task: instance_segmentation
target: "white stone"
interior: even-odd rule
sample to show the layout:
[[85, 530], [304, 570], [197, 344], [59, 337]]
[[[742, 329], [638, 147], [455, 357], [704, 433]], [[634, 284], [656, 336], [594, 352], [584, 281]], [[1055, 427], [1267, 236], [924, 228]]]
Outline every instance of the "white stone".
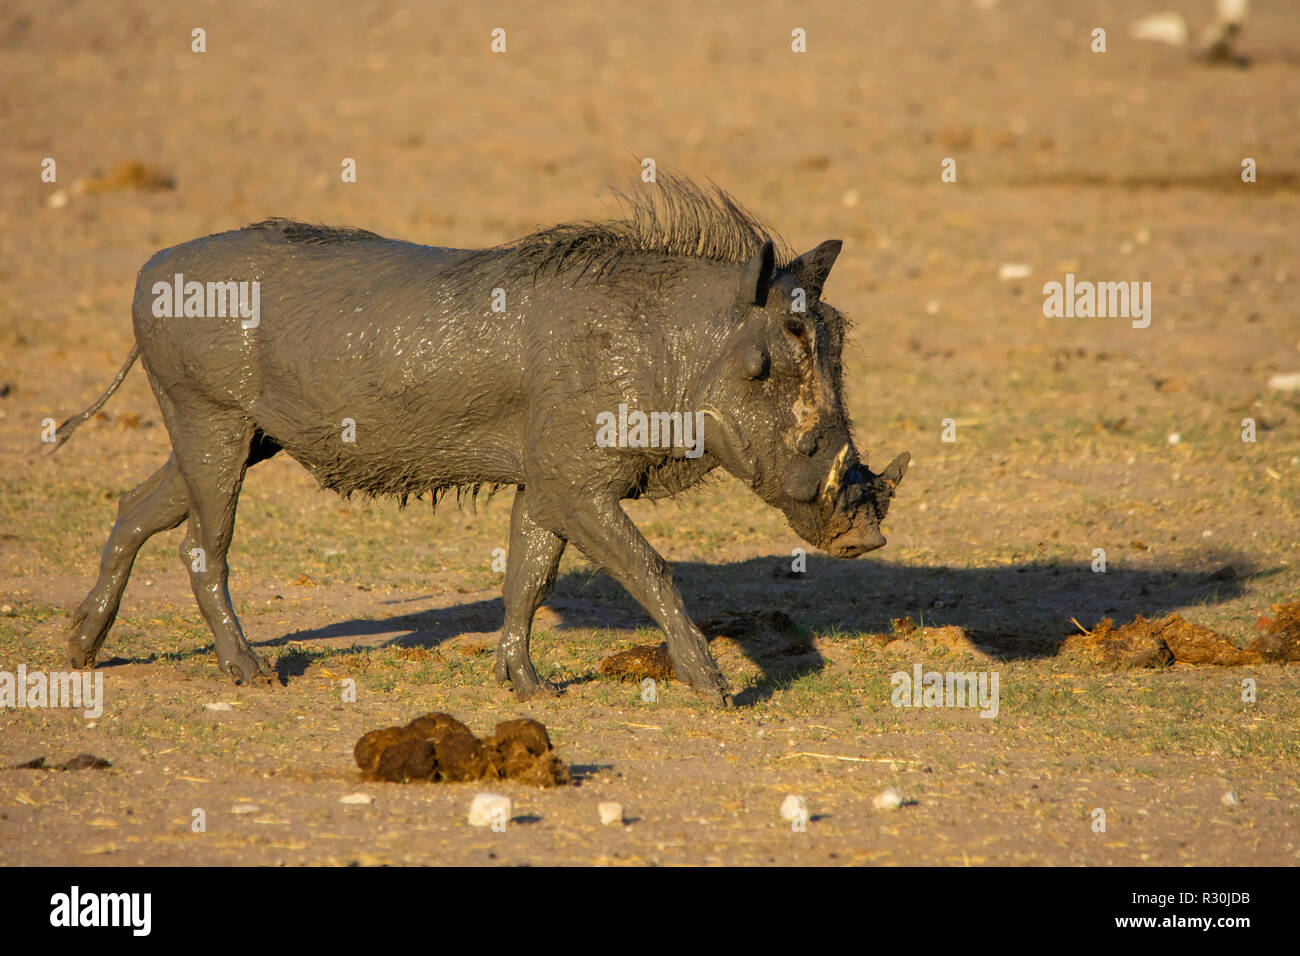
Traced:
[[897, 810], [906, 802], [902, 791], [895, 787], [891, 787], [881, 792], [873, 798], [873, 807], [878, 810]]
[[472, 800], [468, 814], [468, 821], [471, 826], [482, 827], [490, 827], [498, 818], [508, 820], [512, 814], [512, 803], [509, 797], [502, 795], [484, 792], [477, 794]]
[[255, 804], [242, 803], [233, 807], [231, 813], [239, 815], [244, 815], [259, 812], [261, 808]]
[[1136, 39], [1160, 42], [1175, 46], [1182, 46], [1187, 43], [1189, 33], [1186, 21], [1180, 14], [1173, 12], [1162, 12], [1148, 15], [1134, 22], [1130, 28], [1130, 35]]
[[1032, 266], [1022, 263], [1004, 263], [999, 267], [998, 274], [998, 278], [1002, 281], [1009, 281], [1027, 278], [1032, 274]]
[[204, 705], [206, 710], [217, 711], [234, 711], [234, 704], [227, 702], [212, 702]]
[[602, 825], [609, 825], [623, 822], [623, 808], [620, 803], [611, 801], [605, 801], [598, 804], [598, 812]]
[[1279, 374], [1272, 376], [1268, 381], [1268, 387], [1274, 390], [1291, 392], [1300, 391], [1300, 371], [1295, 373]]
[[806, 803], [803, 797], [798, 795], [788, 795], [780, 806], [780, 814], [783, 820], [790, 822], [800, 819], [807, 820], [807, 810]]
[[360, 792], [347, 795], [340, 798], [339, 803], [347, 805], [370, 805], [374, 803], [374, 797], [369, 794]]

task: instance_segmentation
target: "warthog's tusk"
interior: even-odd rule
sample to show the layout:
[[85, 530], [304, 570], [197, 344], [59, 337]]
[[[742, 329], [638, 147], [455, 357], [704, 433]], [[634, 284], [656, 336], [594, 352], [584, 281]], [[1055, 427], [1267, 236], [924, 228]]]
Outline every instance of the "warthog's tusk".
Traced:
[[831, 506], [839, 494], [851, 447], [850, 443], [846, 443], [833, 462], [827, 476], [826, 482], [823, 489], [822, 498], [823, 505], [827, 507]]

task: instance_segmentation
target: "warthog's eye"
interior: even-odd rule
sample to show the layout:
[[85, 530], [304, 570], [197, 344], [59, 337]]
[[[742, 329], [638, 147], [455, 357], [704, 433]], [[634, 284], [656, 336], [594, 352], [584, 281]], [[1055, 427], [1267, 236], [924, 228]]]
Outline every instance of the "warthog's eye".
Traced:
[[788, 317], [785, 321], [784, 325], [785, 329], [788, 333], [796, 338], [802, 338], [805, 331], [805, 325], [802, 319], [794, 317]]

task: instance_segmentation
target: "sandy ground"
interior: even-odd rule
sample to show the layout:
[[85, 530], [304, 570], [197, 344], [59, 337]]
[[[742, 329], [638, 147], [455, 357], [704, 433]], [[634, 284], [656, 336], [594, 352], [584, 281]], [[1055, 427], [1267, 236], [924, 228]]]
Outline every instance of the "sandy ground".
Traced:
[[[1129, 39], [1130, 3], [702, 4], [670, 1], [647, 5], [293, 4], [8, 3], [0, 23], [0, 602], [0, 671], [63, 668], [66, 615], [90, 586], [118, 497], [164, 460], [169, 444], [144, 376], [136, 372], [98, 419], [52, 460], [32, 459], [45, 417], [61, 420], [100, 394], [131, 347], [129, 302], [136, 271], [155, 249], [273, 215], [355, 226], [431, 244], [480, 247], [562, 219], [599, 215], [606, 186], [636, 177], [642, 159], [724, 185], [803, 250], [832, 235], [846, 242], [825, 296], [855, 321], [844, 377], [860, 443], [877, 466], [907, 447], [914, 463], [888, 520], [889, 547], [851, 564], [811, 554], [806, 575], [787, 576], [796, 535], [730, 479], [674, 503], [628, 509], [676, 572], [697, 619], [784, 610], [805, 638], [795, 653], [771, 657], [717, 642], [741, 706], [720, 713], [671, 684], [650, 705], [597, 670], [606, 652], [659, 639], [622, 589], [572, 553], [535, 637], [538, 666], [567, 689], [560, 700], [519, 704], [491, 682], [490, 644], [502, 612], [491, 550], [506, 544], [508, 501], [472, 513], [343, 500], [321, 492], [294, 462], [276, 459], [249, 473], [232, 555], [232, 591], [250, 638], [276, 661], [284, 683], [267, 692], [221, 684], [170, 533], [145, 547], [100, 664], [108, 702], [96, 720], [67, 710], [0, 709], [0, 764], [94, 752], [113, 767], [75, 772], [0, 770], [0, 862], [11, 864], [585, 863], [1294, 864], [1300, 859], [1300, 668], [1279, 665], [1109, 673], [1056, 655], [1074, 625], [1176, 612], [1246, 644], [1271, 603], [1300, 597], [1300, 400], [1266, 383], [1300, 368], [1296, 222], [1300, 222], [1300, 19], [1288, 2], [1257, 0], [1240, 45], [1250, 68], [1203, 66], [1177, 48]], [[470, 829], [464, 817], [476, 786], [360, 783], [350, 751], [360, 733], [436, 710], [453, 712], [479, 734], [518, 714], [543, 720], [578, 784], [558, 791], [499, 786], [517, 801], [505, 833]], [[890, 706], [891, 673], [924, 668], [997, 671], [1000, 714]], [[1041, 287], [1069, 273], [1094, 281], [1150, 281], [1153, 321], [1045, 318]], [[887, 643], [895, 617], [962, 627], [978, 641], [969, 653]], [[173, 179], [173, 189], [84, 188], [130, 161]], [[776, 812], [787, 794], [804, 795], [812, 820], [796, 833]], [[894, 812], [874, 809], [871, 798], [894, 785], [912, 802]], [[621, 801], [629, 823], [600, 827], [598, 801]], [[1170, 0], [1198, 28], [1211, 3]], [[1088, 49], [1095, 26], [1108, 28], [1107, 53]], [[507, 29], [507, 53], [489, 52], [493, 27]], [[807, 30], [807, 53], [790, 52], [793, 28]], [[57, 182], [41, 182], [42, 158], [57, 160]], [[1258, 182], [1241, 182], [1242, 158], [1256, 160]], [[340, 181], [343, 158], [357, 160], [357, 182]], [[207, 53], [190, 52], [194, 28], [206, 29]], [[1026, 278], [999, 279], [1005, 264], [1028, 266]], [[957, 182], [940, 182], [943, 159], [956, 160]]]

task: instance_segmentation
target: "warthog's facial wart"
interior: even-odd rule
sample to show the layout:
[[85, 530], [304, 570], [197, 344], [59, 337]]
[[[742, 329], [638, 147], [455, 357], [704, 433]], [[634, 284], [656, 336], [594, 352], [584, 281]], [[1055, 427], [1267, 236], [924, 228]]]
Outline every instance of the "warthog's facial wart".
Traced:
[[858, 460], [842, 398], [841, 355], [847, 322], [834, 308], [821, 300], [821, 292], [842, 244], [833, 239], [778, 268], [771, 243], [758, 250], [742, 269], [735, 310], [736, 322], [728, 356], [718, 364], [718, 385], [711, 390], [708, 412], [718, 423], [709, 446], [731, 472], [749, 483], [764, 501], [783, 510], [794, 530], [808, 542], [837, 557], [853, 558], [886, 544], [880, 525], [911, 458], [906, 452], [897, 457], [877, 476]]

